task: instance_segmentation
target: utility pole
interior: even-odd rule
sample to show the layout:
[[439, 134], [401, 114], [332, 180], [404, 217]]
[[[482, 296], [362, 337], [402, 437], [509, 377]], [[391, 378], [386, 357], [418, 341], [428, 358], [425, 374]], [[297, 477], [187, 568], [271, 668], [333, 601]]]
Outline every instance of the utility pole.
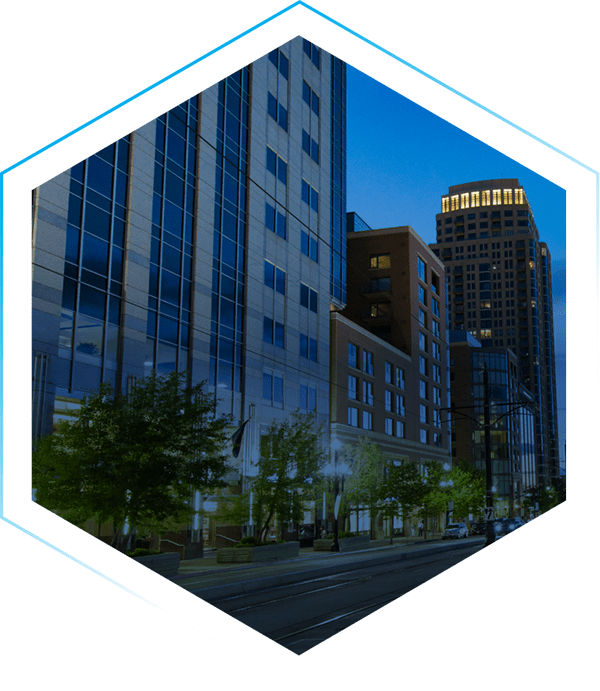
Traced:
[[494, 507], [493, 490], [493, 478], [491, 452], [491, 435], [490, 412], [489, 377], [486, 364], [484, 364], [483, 378], [484, 394], [484, 430], [485, 452], [486, 486], [486, 517], [487, 521], [486, 538], [485, 547], [491, 544], [495, 541], [494, 514], [493, 505]]

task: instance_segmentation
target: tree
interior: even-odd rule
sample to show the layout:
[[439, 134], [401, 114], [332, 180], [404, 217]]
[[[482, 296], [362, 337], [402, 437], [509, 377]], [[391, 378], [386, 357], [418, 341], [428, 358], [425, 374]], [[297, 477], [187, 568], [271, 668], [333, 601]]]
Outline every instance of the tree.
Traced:
[[378, 503], [381, 497], [381, 487], [383, 479], [383, 469], [386, 463], [386, 458], [378, 444], [371, 441], [368, 437], [360, 436], [356, 447], [346, 446], [343, 452], [351, 468], [351, 473], [345, 483], [344, 495], [343, 499], [345, 507], [356, 507], [357, 515], [357, 528], [358, 526], [358, 515], [360, 506], [368, 505], [371, 518], [371, 526], [373, 526], [378, 507]]
[[194, 513], [190, 500], [191, 490], [224, 486], [223, 477], [229, 470], [224, 451], [227, 440], [226, 429], [231, 419], [226, 416], [217, 417], [215, 397], [205, 392], [202, 384], [187, 388], [184, 375], [174, 372], [165, 377], [154, 373], [138, 381], [129, 394], [114, 391], [110, 385], [102, 384], [98, 392], [84, 399], [73, 419], [59, 422], [55, 433], [40, 440], [33, 454], [32, 475], [37, 502], [80, 527], [90, 517], [99, 523], [112, 521], [116, 533], [126, 522], [141, 531], [166, 532], [192, 520]]
[[424, 474], [421, 478], [420, 502], [420, 508], [417, 514], [423, 519], [424, 525], [424, 537], [427, 538], [427, 519], [437, 515], [444, 511], [447, 505], [447, 499], [446, 492], [440, 487], [440, 483], [444, 475], [444, 470], [440, 463], [435, 461], [426, 461], [423, 465]]
[[471, 514], [477, 515], [482, 513], [485, 505], [486, 491], [486, 486], [485, 471], [472, 466], [463, 459], [448, 474], [448, 481], [452, 483], [448, 492], [449, 499], [454, 502], [454, 507], [453, 512], [455, 516], [463, 518]]
[[413, 463], [405, 462], [399, 465], [390, 465], [387, 469], [385, 482], [382, 487], [382, 496], [385, 500], [384, 513], [392, 519], [401, 513], [404, 518], [422, 504], [423, 496], [423, 484], [417, 466]]
[[264, 541], [274, 520], [281, 524], [292, 522], [299, 522], [302, 517], [303, 502], [312, 497], [314, 484], [319, 477], [326, 459], [320, 440], [323, 430], [323, 425], [316, 426], [316, 414], [306, 415], [295, 413], [287, 420], [279, 423], [274, 420], [261, 440], [261, 455], [257, 469], [257, 474], [251, 483], [252, 499], [252, 516], [257, 527], [257, 537], [259, 542]]

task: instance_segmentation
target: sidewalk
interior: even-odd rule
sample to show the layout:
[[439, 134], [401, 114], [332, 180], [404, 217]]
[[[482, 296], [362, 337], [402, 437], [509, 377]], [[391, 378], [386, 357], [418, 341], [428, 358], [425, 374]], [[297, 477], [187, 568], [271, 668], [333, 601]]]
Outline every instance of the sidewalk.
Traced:
[[216, 549], [206, 549], [204, 558], [182, 561], [177, 575], [169, 580], [181, 587], [208, 600], [261, 590], [306, 579], [324, 577], [361, 567], [366, 562], [375, 565], [415, 557], [425, 551], [433, 553], [446, 551], [485, 540], [480, 538], [470, 538], [466, 540], [442, 540], [438, 532], [435, 537], [421, 538], [398, 538], [390, 545], [389, 538], [371, 541], [368, 549], [346, 553], [326, 552], [316, 552], [309, 548], [301, 549], [299, 556], [291, 559], [249, 564], [218, 564], [216, 560]]

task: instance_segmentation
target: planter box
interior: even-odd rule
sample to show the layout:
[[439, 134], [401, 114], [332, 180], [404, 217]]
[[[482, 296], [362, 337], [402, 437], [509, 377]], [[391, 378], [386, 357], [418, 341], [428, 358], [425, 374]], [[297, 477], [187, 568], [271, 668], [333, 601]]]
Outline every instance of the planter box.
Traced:
[[136, 557], [131, 557], [136, 561], [153, 571], [165, 577], [177, 576], [180, 564], [180, 555], [177, 553], [166, 553], [162, 554]]
[[297, 557], [299, 555], [300, 543], [296, 541], [292, 542], [256, 547], [224, 548], [217, 549], [217, 563], [252, 563]]
[[[367, 534], [363, 536], [352, 537], [339, 539], [340, 552], [350, 552], [368, 548], [370, 543], [370, 538]], [[314, 551], [331, 551], [333, 544], [333, 538], [328, 538], [324, 539], [319, 539], [314, 541], [313, 548]]]

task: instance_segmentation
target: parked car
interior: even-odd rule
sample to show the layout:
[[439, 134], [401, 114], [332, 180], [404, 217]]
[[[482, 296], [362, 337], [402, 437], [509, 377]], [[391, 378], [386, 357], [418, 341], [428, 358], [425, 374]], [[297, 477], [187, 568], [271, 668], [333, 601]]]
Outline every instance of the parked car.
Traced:
[[471, 535], [485, 535], [487, 530], [487, 523], [484, 521], [480, 521], [473, 524], [472, 523], [470, 531]]
[[518, 517], [516, 518], [504, 518], [498, 519], [494, 521], [494, 526], [496, 534], [496, 538], [502, 537], [512, 532], [523, 525], [524, 525], [524, 521]]
[[452, 523], [447, 525], [443, 532], [442, 539], [451, 538], [455, 538], [468, 537], [469, 532], [467, 526], [463, 523]]

